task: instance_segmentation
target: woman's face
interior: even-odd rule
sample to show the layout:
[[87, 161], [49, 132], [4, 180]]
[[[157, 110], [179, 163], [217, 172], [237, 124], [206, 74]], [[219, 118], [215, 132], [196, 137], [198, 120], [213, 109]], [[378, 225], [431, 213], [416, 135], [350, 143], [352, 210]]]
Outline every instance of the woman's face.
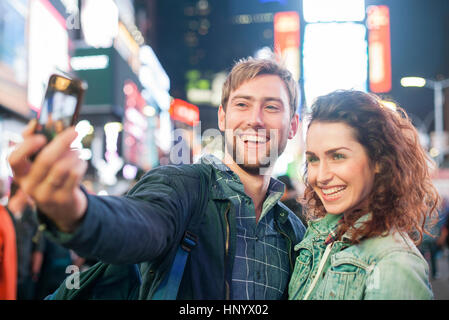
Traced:
[[353, 129], [343, 122], [330, 123], [326, 122], [312, 122], [307, 132], [306, 147], [307, 166], [308, 174], [308, 181], [321, 200], [327, 212], [333, 214], [337, 214], [349, 212], [357, 209], [368, 210], [369, 205], [368, 200], [368, 196], [372, 190], [376, 168], [371, 162], [363, 146], [356, 140]]

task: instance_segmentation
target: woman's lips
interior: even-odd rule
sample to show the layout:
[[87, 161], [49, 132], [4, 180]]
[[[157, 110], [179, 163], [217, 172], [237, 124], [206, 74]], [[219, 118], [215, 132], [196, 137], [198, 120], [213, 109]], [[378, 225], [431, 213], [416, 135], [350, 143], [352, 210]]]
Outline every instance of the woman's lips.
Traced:
[[325, 201], [333, 201], [337, 200], [342, 196], [344, 191], [346, 188], [346, 186], [334, 186], [332, 187], [320, 188], [321, 193]]

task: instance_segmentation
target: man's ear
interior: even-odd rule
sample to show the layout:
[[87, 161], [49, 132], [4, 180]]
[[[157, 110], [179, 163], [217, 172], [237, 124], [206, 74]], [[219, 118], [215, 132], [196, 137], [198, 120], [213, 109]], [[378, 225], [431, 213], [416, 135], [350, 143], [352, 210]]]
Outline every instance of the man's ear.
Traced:
[[225, 120], [226, 114], [224, 109], [220, 104], [218, 111], [218, 124], [220, 131], [224, 132], [225, 130]]
[[292, 139], [296, 134], [298, 130], [299, 126], [299, 115], [297, 114], [295, 114], [292, 118], [291, 120], [289, 133], [288, 138], [288, 139]]

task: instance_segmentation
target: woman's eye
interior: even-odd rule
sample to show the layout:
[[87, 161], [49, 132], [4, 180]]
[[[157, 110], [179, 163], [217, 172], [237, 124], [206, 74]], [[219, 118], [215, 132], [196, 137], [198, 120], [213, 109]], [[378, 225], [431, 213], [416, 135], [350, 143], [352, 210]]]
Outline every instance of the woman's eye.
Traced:
[[313, 163], [318, 161], [318, 158], [314, 156], [309, 156], [311, 157], [307, 157], [306, 159], [308, 163]]
[[338, 153], [334, 153], [333, 155], [333, 159], [337, 160], [344, 159], [345, 159], [345, 156], [342, 154]]

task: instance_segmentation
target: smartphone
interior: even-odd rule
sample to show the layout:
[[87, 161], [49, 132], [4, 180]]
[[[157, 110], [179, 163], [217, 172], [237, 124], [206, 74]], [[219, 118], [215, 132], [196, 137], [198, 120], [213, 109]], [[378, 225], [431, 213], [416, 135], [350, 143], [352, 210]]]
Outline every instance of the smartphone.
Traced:
[[35, 132], [38, 133], [44, 134], [49, 142], [58, 134], [68, 127], [75, 125], [81, 107], [84, 94], [87, 89], [87, 83], [79, 79], [69, 77], [56, 74], [52, 74], [49, 79], [42, 106], [37, 116], [37, 126]]

